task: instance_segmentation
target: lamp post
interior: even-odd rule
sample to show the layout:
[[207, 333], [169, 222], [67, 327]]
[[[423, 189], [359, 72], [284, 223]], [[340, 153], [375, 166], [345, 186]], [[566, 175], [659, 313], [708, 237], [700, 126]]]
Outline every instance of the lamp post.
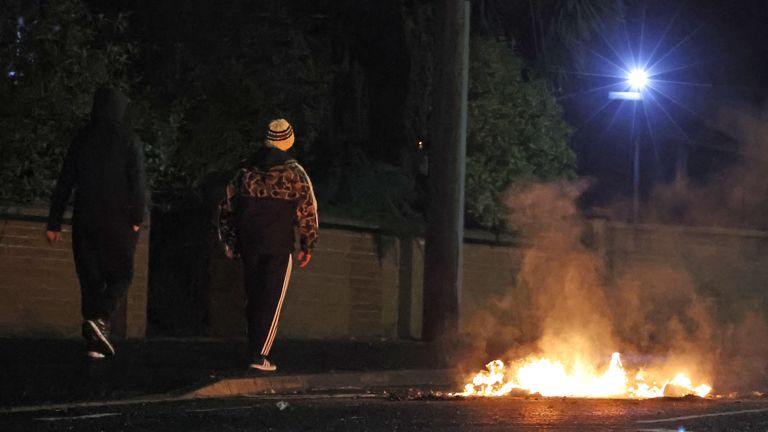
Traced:
[[[623, 100], [641, 103], [643, 99], [643, 91], [648, 84], [649, 79], [648, 74], [644, 69], [632, 69], [627, 73], [626, 82], [630, 91], [617, 91], [609, 92], [609, 99], [616, 100]], [[633, 125], [631, 135], [631, 139], [633, 147], [633, 192], [632, 215], [632, 222], [636, 224], [639, 220], [639, 208], [640, 166], [640, 141], [634, 123], [635, 119], [633, 117]], [[637, 107], [635, 105], [635, 113]]]

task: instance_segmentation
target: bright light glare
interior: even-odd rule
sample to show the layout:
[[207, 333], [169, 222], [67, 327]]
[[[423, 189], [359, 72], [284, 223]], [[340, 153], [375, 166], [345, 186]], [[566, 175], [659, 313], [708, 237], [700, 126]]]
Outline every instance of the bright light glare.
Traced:
[[630, 71], [628, 75], [628, 82], [631, 88], [637, 90], [641, 90], [647, 85], [648, 81], [648, 76], [647, 72], [641, 69], [635, 69]]
[[631, 92], [609, 92], [609, 99], [614, 100], [643, 100], [642, 93], [635, 91]]

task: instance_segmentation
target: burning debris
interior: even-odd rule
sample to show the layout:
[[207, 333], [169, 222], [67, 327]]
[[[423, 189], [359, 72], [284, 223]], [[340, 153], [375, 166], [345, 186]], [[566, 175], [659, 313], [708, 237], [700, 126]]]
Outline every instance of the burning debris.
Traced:
[[632, 376], [623, 366], [620, 353], [612, 353], [610, 365], [602, 372], [582, 362], [576, 361], [567, 366], [560, 361], [554, 361], [547, 358], [530, 357], [513, 363], [507, 368], [501, 360], [494, 360], [486, 365], [486, 370], [477, 373], [465, 387], [464, 391], [454, 395], [465, 396], [503, 396], [522, 391], [529, 394], [537, 393], [546, 397], [559, 396], [601, 398], [623, 398], [642, 399], [662, 397], [682, 397], [690, 395], [705, 397], [711, 393], [711, 386], [704, 384], [694, 387], [690, 378], [682, 372], [662, 382], [654, 380], [649, 381], [646, 377], [660, 374], [639, 370]]
[[[582, 218], [574, 202], [581, 190], [578, 184], [532, 185], [511, 194], [508, 203], [512, 210], [510, 222], [524, 233], [525, 239], [515, 283], [509, 293], [481, 307], [472, 323], [475, 334], [485, 334], [488, 341], [498, 342], [502, 332], [517, 336], [504, 340], [507, 352], [489, 352], [486, 344], [486, 353], [493, 357], [519, 359], [507, 363], [496, 359], [486, 365], [486, 369], [474, 375], [457, 396], [540, 395], [544, 397], [569, 397], [641, 399], [685, 396], [708, 397], [712, 390], [710, 385], [714, 361], [716, 333], [711, 305], [684, 268], [639, 257], [635, 254], [609, 255], [606, 227]], [[624, 358], [618, 351], [606, 358], [616, 347], [643, 357], [636, 361], [634, 355]], [[615, 237], [616, 241], [630, 241], [623, 237]]]

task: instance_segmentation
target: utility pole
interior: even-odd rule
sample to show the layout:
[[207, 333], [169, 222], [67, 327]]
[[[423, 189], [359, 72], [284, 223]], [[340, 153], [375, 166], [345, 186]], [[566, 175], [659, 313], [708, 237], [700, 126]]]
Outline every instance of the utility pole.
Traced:
[[439, 0], [434, 3], [436, 20], [435, 43], [434, 80], [432, 86], [432, 108], [429, 129], [430, 142], [429, 155], [427, 222], [425, 235], [423, 339], [429, 341], [455, 341], [458, 335], [459, 302], [461, 290], [464, 225], [464, 204], [467, 118], [467, 99], [469, 72], [469, 37], [470, 3], [465, 0]]
[[632, 213], [632, 223], [636, 224], [639, 223], [640, 193], [640, 143], [639, 134], [635, 131], [634, 124], [632, 132], [633, 137], [632, 141], [633, 147], [633, 190]]

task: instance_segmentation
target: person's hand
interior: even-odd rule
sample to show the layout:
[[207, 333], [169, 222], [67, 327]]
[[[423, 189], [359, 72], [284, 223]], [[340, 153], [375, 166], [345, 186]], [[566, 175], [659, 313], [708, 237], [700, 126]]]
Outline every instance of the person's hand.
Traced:
[[61, 240], [61, 232], [59, 231], [53, 231], [49, 230], [47, 231], [46, 232], [46, 238], [49, 244], [52, 244]]
[[299, 265], [300, 263], [300, 268], [303, 268], [307, 266], [311, 259], [311, 254], [303, 251], [299, 251], [298, 255]]
[[234, 259], [234, 252], [229, 246], [225, 246], [225, 255], [230, 259]]
[[140, 228], [140, 226], [136, 225], [132, 225], [133, 230], [134, 232], [138, 232]]

